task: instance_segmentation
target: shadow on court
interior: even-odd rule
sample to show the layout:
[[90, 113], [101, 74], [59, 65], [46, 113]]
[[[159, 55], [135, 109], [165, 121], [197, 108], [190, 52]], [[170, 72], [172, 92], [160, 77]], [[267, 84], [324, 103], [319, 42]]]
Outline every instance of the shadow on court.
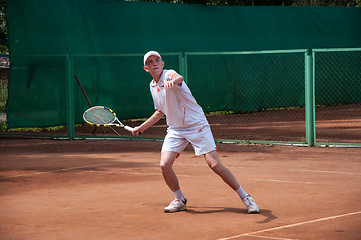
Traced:
[[[231, 213], [244, 214], [248, 215], [247, 209], [236, 208], [232, 208], [212, 207], [197, 207], [189, 206], [186, 211], [187, 213], [194, 214], [199, 214], [204, 215], [208, 214], [221, 213]], [[270, 222], [278, 218], [273, 214], [271, 210], [263, 209], [261, 209], [259, 214], [257, 215], [261, 215], [265, 217], [265, 218], [266, 219], [256, 222], [261, 224]], [[210, 209], [208, 210], [199, 210], [201, 209]]]

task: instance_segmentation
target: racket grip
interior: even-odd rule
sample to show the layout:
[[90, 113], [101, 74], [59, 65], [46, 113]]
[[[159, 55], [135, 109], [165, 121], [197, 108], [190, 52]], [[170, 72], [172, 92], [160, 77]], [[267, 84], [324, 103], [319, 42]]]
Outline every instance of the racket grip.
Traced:
[[[125, 129], [131, 132], [135, 129], [133, 128], [128, 126], [124, 126]], [[142, 133], [140, 132], [137, 134], [139, 135]]]
[[133, 130], [133, 128], [128, 126], [124, 126], [124, 130], [125, 129], [128, 131], [132, 132]]

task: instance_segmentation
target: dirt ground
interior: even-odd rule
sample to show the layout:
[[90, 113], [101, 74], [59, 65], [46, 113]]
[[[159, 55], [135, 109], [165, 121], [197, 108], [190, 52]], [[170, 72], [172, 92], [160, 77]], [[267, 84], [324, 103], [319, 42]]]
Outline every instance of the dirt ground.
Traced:
[[207, 166], [203, 158], [194, 156], [192, 148], [188, 146], [177, 160], [174, 167], [179, 179], [183, 192], [188, 199], [188, 211], [170, 214], [163, 213], [163, 209], [174, 197], [162, 179], [159, 167], [161, 141], [155, 141], [85, 140], [79, 141], [40, 139], [25, 139], [0, 137], [0, 235], [2, 240], [103, 239], [218, 239], [361, 239], [361, 148], [318, 148], [241, 144], [218, 144], [219, 154], [222, 161], [235, 175], [243, 187], [255, 200], [261, 209], [259, 214], [248, 214], [239, 197], [216, 175]]

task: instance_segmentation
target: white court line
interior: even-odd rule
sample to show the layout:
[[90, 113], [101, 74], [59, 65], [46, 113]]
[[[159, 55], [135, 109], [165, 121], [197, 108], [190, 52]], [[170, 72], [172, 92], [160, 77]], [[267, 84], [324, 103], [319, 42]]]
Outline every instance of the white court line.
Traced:
[[313, 170], [290, 170], [288, 171], [304, 172], [319, 173], [327, 173], [340, 174], [355, 175], [361, 175], [361, 173], [344, 172], [336, 171], [329, 171]]
[[303, 225], [311, 223], [313, 223], [330, 220], [338, 218], [344, 217], [361, 214], [361, 211], [357, 211], [359, 212], [354, 212], [328, 217], [317, 219], [312, 220], [298, 223], [281, 226], [267, 229], [257, 231], [243, 234], [241, 234], [225, 238], [217, 239], [220, 240], [226, 240], [238, 238], [243, 236], [247, 236], [265, 232], [269, 232], [272, 231], [285, 229]]
[[284, 180], [268, 179], [254, 179], [252, 180], [259, 181], [274, 182], [289, 183], [305, 184], [310, 184], [314, 185], [317, 184], [329, 185], [330, 184], [323, 183], [309, 182], [293, 181]]

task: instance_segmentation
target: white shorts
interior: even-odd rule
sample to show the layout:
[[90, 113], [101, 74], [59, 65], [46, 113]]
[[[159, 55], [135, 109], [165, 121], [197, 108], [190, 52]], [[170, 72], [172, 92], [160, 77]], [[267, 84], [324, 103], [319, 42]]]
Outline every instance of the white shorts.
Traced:
[[190, 142], [193, 147], [196, 155], [202, 155], [212, 151], [217, 150], [213, 136], [211, 131], [210, 126], [202, 126], [202, 127], [190, 130], [179, 130], [169, 129], [164, 141], [161, 152], [165, 152], [169, 151], [174, 152], [181, 153]]

